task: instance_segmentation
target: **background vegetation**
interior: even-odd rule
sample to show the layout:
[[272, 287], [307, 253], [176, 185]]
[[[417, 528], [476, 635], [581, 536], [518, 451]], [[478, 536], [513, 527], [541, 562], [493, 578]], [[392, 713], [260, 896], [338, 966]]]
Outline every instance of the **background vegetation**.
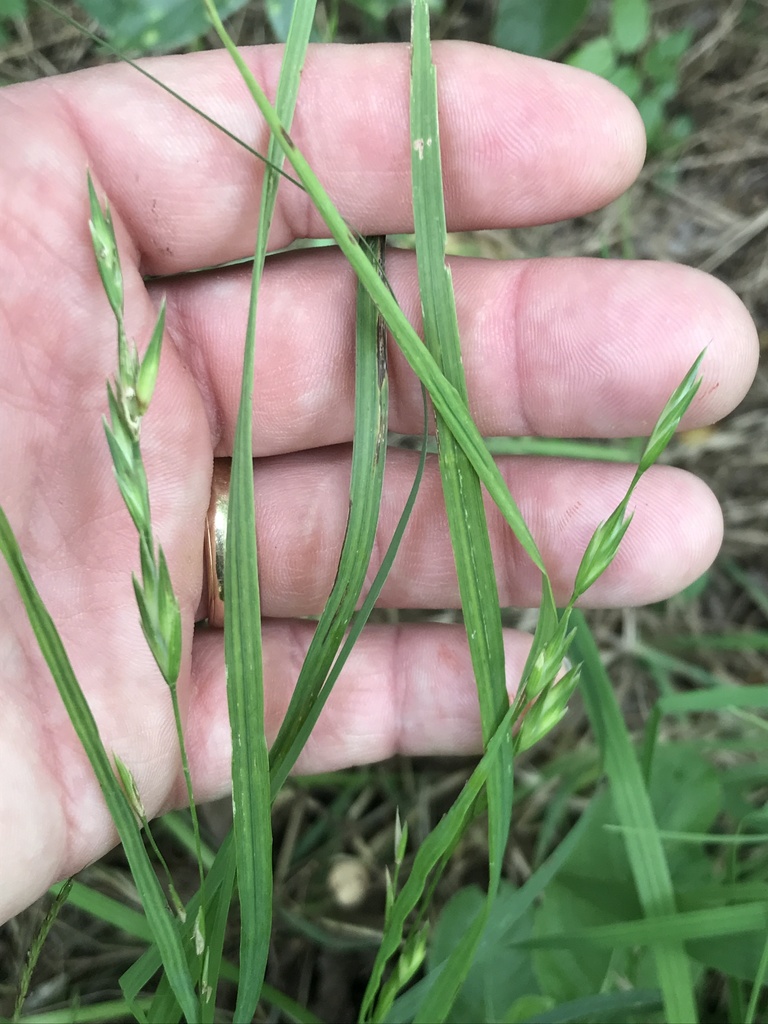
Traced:
[[[768, 904], [768, 834], [766, 749], [768, 570], [764, 531], [768, 506], [768, 378], [763, 367], [745, 404], [723, 424], [682, 435], [664, 457], [707, 478], [724, 505], [726, 545], [714, 568], [684, 594], [652, 608], [590, 614], [589, 619], [625, 721], [636, 740], [668, 857], [696, 978], [703, 1021], [768, 1020], [765, 996], [751, 998], [766, 974], [766, 914], [746, 910]], [[578, 255], [672, 259], [713, 272], [738, 291], [768, 340], [766, 233], [768, 224], [768, 5], [762, 0], [592, 0], [446, 2], [433, 4], [433, 35], [483, 40], [578, 63], [612, 79], [638, 102], [649, 132], [650, 156], [639, 182], [626, 197], [595, 215], [545, 227], [450, 238], [451, 251], [497, 258]], [[452, 1020], [661, 1020], [648, 935], [622, 926], [641, 917], [638, 897], [619, 828], [622, 810], [602, 786], [602, 756], [589, 720], [588, 692], [547, 740], [518, 761], [516, 808], [503, 885], [480, 958], [453, 1012]], [[322, 778], [294, 778], [275, 804], [275, 926], [268, 982], [326, 1021], [354, 1019], [379, 941], [384, 906], [384, 866], [392, 861], [392, 825], [397, 807], [409, 826], [414, 850], [454, 799], [473, 765], [455, 760], [401, 761]], [[25, 1010], [33, 1020], [84, 1020], [87, 1005], [97, 1005], [95, 1020], [107, 1020], [106, 1001], [120, 997], [117, 979], [143, 949], [129, 912], [115, 928], [107, 904], [101, 917], [78, 910], [77, 889], [47, 940]], [[17, 0], [0, 0], [3, 82], [19, 81], [102, 62], [105, 57], [87, 39], [51, 15]], [[95, 19], [119, 47], [138, 52], [205, 46], [213, 42], [179, 0], [150, 3], [91, 0], [71, 12]], [[464, 840], [437, 893], [427, 969], [441, 963], [459, 940], [487, 882], [486, 832], [479, 823]], [[409, 8], [383, 0], [320, 4], [316, 36], [344, 41], [408, 38]], [[6, 926], [0, 939], [0, 1011], [9, 1015], [23, 962], [46, 908], [41, 903]], [[284, 38], [287, 27], [284, 3], [223, 4], [238, 43]], [[196, 885], [196, 866], [187, 816], [171, 815], [155, 830], [175, 877]], [[119, 852], [84, 873], [83, 882], [131, 908], [134, 885]], [[204, 809], [204, 830], [214, 849], [228, 828], [228, 804]], [[595, 993], [624, 990], [625, 1002], [580, 1005]], [[533, 890], [525, 885], [543, 863], [552, 864], [551, 878]], [[555, 948], [541, 938], [552, 931], [571, 935], [571, 947]], [[505, 613], [508, 623], [531, 629], [533, 617], [525, 611]], [[582, 929], [604, 925], [603, 939], [586, 946]], [[265, 1017], [293, 1019], [295, 1008], [264, 1009]], [[557, 1004], [569, 1004], [571, 1016], [551, 1016]], [[435, 609], [431, 617], [446, 621], [453, 613]]]

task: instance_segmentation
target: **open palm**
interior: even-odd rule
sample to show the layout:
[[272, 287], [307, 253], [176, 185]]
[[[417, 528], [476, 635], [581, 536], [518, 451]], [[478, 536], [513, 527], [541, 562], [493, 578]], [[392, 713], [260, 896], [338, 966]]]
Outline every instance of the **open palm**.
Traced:
[[[115, 368], [114, 326], [94, 264], [88, 231], [87, 168], [111, 204], [123, 257], [128, 331], [145, 345], [162, 293], [168, 298], [167, 336], [158, 385], [142, 434], [156, 532], [166, 552], [183, 615], [184, 647], [180, 689], [194, 784], [202, 800], [227, 789], [230, 757], [221, 632], [193, 627], [203, 602], [203, 531], [214, 455], [231, 455], [247, 304], [248, 273], [240, 268], [183, 277], [183, 272], [244, 257], [252, 248], [262, 166], [225, 136], [126, 67], [111, 67], [1, 91], [0, 205], [0, 499], [99, 724], [105, 746], [129, 764], [150, 814], [184, 799], [169, 696], [142, 637], [130, 578], [137, 565], [137, 537], [117, 491], [104, 436], [105, 382]], [[686, 423], [708, 423], [734, 408], [752, 379], [757, 349], [754, 328], [739, 301], [719, 283], [691, 270], [667, 265], [582, 260], [495, 262], [452, 262], [472, 410], [483, 433], [622, 437], [646, 432], [697, 353], [708, 344], [703, 384]], [[302, 617], [319, 612], [331, 587], [345, 526], [353, 413], [355, 280], [337, 251], [278, 255], [269, 261], [260, 302], [253, 430], [269, 732], [275, 735], [313, 629]], [[505, 228], [574, 216], [608, 203], [631, 183], [643, 159], [642, 127], [632, 105], [609, 85], [582, 72], [468, 44], [436, 45], [449, 229]], [[0, 823], [0, 920], [21, 909], [53, 881], [101, 855], [115, 840], [103, 799], [40, 655], [8, 571], [0, 565]], [[469, 659], [458, 627], [423, 625], [369, 628], [362, 636], [301, 759], [301, 769], [326, 770], [393, 754], [474, 750], [480, 732]], [[399, 46], [311, 48], [293, 134], [349, 223], [368, 234], [409, 231], [408, 50]], [[636, 516], [617, 560], [588, 595], [593, 605], [631, 604], [661, 599], [695, 578], [715, 556], [722, 532], [718, 504], [703, 483], [678, 470], [649, 471], [635, 497]], [[620, 466], [506, 459], [500, 465], [534, 533], [561, 599], [567, 596], [586, 540], [622, 495], [632, 471]], [[431, 465], [382, 603], [398, 607], [449, 607], [458, 599], [436, 465]], [[229, 59], [217, 52], [151, 61], [153, 72], [261, 152], [267, 136]], [[503, 603], [536, 604], [538, 577], [493, 509], [489, 514]], [[326, 233], [305, 194], [282, 183], [271, 247]], [[397, 352], [391, 353], [392, 429], [417, 433], [421, 416], [421, 390]], [[380, 535], [386, 545], [413, 479], [413, 457], [393, 451], [387, 469]], [[388, 258], [387, 274], [409, 318], [420, 321], [414, 260], [404, 252]], [[249, 53], [257, 78], [274, 90], [281, 51], [268, 47]], [[512, 692], [529, 642], [510, 631], [505, 638]]]

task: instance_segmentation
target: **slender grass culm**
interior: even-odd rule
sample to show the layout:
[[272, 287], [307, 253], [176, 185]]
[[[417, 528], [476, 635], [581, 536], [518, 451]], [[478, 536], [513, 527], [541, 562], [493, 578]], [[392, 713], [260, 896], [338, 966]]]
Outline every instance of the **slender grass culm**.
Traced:
[[[161, 354], [164, 308], [142, 358], [125, 334], [119, 256], [108, 208], [102, 208], [88, 178], [94, 250], [105, 293], [117, 324], [118, 369], [107, 395], [107, 438], [118, 486], [139, 535], [140, 571], [134, 587], [143, 634], [170, 692], [191, 812], [199, 890], [183, 904], [168, 874], [165, 892], [149, 852], [165, 871], [130, 770], [106, 750], [50, 617], [35, 589], [5, 514], [0, 510], [0, 548], [10, 567], [46, 661], [104, 793], [136, 882], [146, 920], [102, 902], [97, 913], [122, 919], [122, 927], [149, 945], [121, 980], [124, 1012], [143, 1022], [223, 1020], [217, 1000], [221, 980], [238, 984], [233, 1021], [252, 1021], [260, 1001], [279, 1009], [289, 1020], [316, 1021], [313, 1014], [264, 982], [272, 931], [272, 807], [375, 603], [403, 537], [423, 474], [427, 449], [427, 395], [434, 408], [442, 485], [482, 723], [483, 754], [459, 795], [431, 832], [410, 852], [408, 824], [396, 828], [393, 874], [387, 884], [383, 931], [360, 1007], [361, 1022], [446, 1020], [480, 947], [499, 894], [512, 817], [514, 756], [545, 736], [565, 714], [569, 698], [583, 674], [582, 689], [625, 831], [625, 842], [642, 910], [649, 927], [668, 921], [676, 909], [669, 868], [635, 753], [592, 640], [574, 605], [613, 560], [631, 520], [629, 501], [637, 483], [666, 447], [698, 388], [702, 353], [659, 416], [624, 498], [587, 545], [567, 606], [558, 610], [541, 554], [469, 412], [446, 241], [435, 66], [431, 58], [428, 0], [414, 0], [412, 13], [411, 110], [410, 136], [416, 255], [425, 342], [407, 321], [387, 280], [383, 238], [362, 239], [346, 224], [289, 134], [316, 4], [295, 3], [274, 108], [226, 32], [211, 0], [204, 0], [212, 23], [242, 75], [271, 133], [264, 174], [232, 465], [224, 586], [226, 597], [224, 636], [232, 746], [233, 827], [215, 854], [205, 856], [197, 823], [176, 691], [181, 647], [180, 615], [162, 549], [152, 533], [149, 494], [140, 451], [140, 422], [151, 400]], [[358, 277], [354, 429], [348, 521], [334, 586], [319, 620], [278, 738], [268, 750], [265, 727], [252, 441], [257, 304], [275, 198], [286, 158]], [[424, 387], [424, 423], [419, 464], [408, 500], [368, 593], [363, 593], [374, 550], [388, 444], [387, 329]], [[514, 701], [507, 696], [500, 606], [483, 502], [484, 486], [542, 576], [541, 605], [532, 645]], [[425, 970], [432, 899], [438, 882], [465, 831], [481, 813], [488, 813], [488, 884], [482, 902], [449, 957]], [[692, 983], [682, 938], [672, 933], [652, 943], [662, 1003], [670, 1022], [696, 1019]], [[586, 816], [520, 891], [513, 913], [522, 915], [560, 867], [586, 827]], [[223, 956], [232, 916], [240, 920], [238, 965]], [[572, 643], [580, 663], [562, 670]], [[71, 898], [89, 902], [76, 884]]]
[[[265, 732], [259, 586], [257, 564], [252, 452], [253, 384], [257, 300], [279, 180], [276, 170], [284, 159], [274, 139], [270, 141], [262, 188], [245, 346], [241, 393], [232, 460], [224, 580], [227, 608], [224, 627], [227, 690], [233, 741], [232, 768], [233, 833], [241, 921], [240, 942], [240, 980], [234, 1018], [248, 1020], [255, 1014], [265, 973], [271, 933], [272, 848], [269, 756]], [[314, 13], [314, 5], [296, 4], [279, 77], [276, 105], [283, 122], [290, 127]]]

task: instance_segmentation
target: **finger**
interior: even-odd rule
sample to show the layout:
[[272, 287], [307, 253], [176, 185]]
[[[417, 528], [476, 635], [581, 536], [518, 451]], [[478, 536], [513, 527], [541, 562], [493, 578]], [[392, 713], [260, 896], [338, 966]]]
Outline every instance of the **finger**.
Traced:
[[[668, 398], [703, 348], [708, 348], [703, 366], [704, 382], [685, 421], [689, 427], [718, 420], [740, 402], [754, 376], [759, 350], [755, 328], [742, 302], [722, 282], [687, 267], [646, 262], [575, 259], [500, 262], [471, 259], [451, 260], [471, 409], [485, 435], [630, 436], [648, 433]], [[272, 454], [351, 440], [354, 420], [354, 276], [339, 253], [288, 254], [269, 262], [260, 293], [253, 438], [255, 454]], [[230, 455], [238, 407], [249, 281], [246, 271], [220, 273], [167, 283], [169, 330], [203, 394], [219, 454]], [[422, 404], [420, 386], [395, 345], [390, 346], [391, 428], [412, 434], [421, 430]], [[386, 272], [408, 317], [420, 325], [420, 303], [413, 255], [391, 251]]]
[[[466, 754], [482, 749], [477, 695], [463, 627], [433, 624], [366, 627], [348, 660], [296, 767], [300, 773], [330, 771], [357, 764], [369, 764], [395, 755]], [[230, 787], [231, 742], [226, 710], [223, 644], [220, 632], [208, 631], [196, 638], [193, 659], [195, 698], [187, 733], [198, 788], [204, 800], [219, 795]], [[314, 623], [295, 621], [269, 621], [264, 623], [264, 652], [267, 737], [273, 741], [285, 713], [302, 662], [314, 630]], [[508, 690], [513, 696], [531, 643], [530, 637], [513, 630], [504, 630]]]
[[[643, 162], [645, 132], [632, 102], [603, 80], [579, 70], [469, 43], [435, 44], [448, 222], [451, 230], [509, 226], [563, 218], [603, 205], [630, 185]], [[32, 129], [39, 135], [65, 118], [71, 129], [70, 157], [79, 174], [87, 161], [127, 224], [148, 273], [170, 273], [241, 257], [252, 251], [263, 165], [190, 110], [127, 67], [115, 66], [8, 90], [11, 173], [23, 173], [25, 141]], [[409, 47], [391, 44], [370, 46], [316, 46], [308, 53], [292, 135], [349, 223], [366, 234], [410, 231]], [[218, 50], [146, 62], [151, 72], [262, 153], [269, 135], [229, 56]], [[279, 248], [297, 237], [323, 236], [327, 232], [305, 193], [285, 182], [281, 185], [271, 244]], [[283, 48], [259, 47], [243, 51], [258, 80], [274, 95]]]
[[[273, 616], [319, 614], [333, 586], [348, 513], [349, 448], [341, 448], [319, 453], [284, 456], [256, 462], [254, 475], [263, 612]], [[614, 563], [589, 591], [583, 603], [593, 606], [629, 606], [661, 600], [687, 586], [712, 563], [722, 540], [722, 517], [716, 500], [704, 483], [682, 470], [658, 466], [643, 478], [629, 507], [636, 513]], [[633, 474], [633, 466], [560, 460], [501, 458], [498, 464], [537, 542], [552, 579], [556, 600], [562, 605], [569, 599], [580, 559], [596, 526], [604, 521], [622, 499]], [[430, 460], [405, 537], [379, 602], [382, 606], [430, 608], [458, 607], [458, 589], [436, 458]], [[533, 606], [540, 602], [540, 577], [494, 505], [485, 501], [502, 605]], [[389, 454], [371, 582], [403, 508], [416, 471], [416, 453], [392, 450]]]

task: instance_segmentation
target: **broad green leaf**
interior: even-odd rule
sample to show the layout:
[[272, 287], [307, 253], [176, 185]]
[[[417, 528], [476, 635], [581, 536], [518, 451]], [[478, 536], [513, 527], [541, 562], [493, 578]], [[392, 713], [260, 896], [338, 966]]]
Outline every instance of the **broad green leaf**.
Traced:
[[620, 64], [608, 78], [611, 83], [620, 89], [636, 103], [642, 94], [644, 86], [643, 80], [641, 76], [635, 68], [627, 64]]
[[[525, 940], [531, 933], [534, 910], [530, 907], [519, 916], [515, 910], [518, 892], [510, 883], [502, 882], [492, 908], [488, 928], [494, 917], [514, 916], [514, 922], [495, 943], [481, 942], [477, 957], [468, 972], [455, 1003], [447, 1019], [454, 1024], [473, 1024], [477, 1021], [501, 1019], [506, 1009], [517, 999], [540, 991], [533, 969], [530, 951], [515, 945], [513, 940]], [[428, 965], [431, 970], [443, 962], [448, 962], [452, 953], [463, 941], [468, 922], [482, 912], [487, 895], [474, 885], [459, 891], [443, 908], [432, 935]]]
[[642, 58], [642, 71], [653, 81], [659, 83], [669, 81], [677, 82], [679, 61], [691, 45], [692, 39], [692, 33], [690, 29], [685, 29], [678, 32], [672, 33], [661, 38], [648, 48]]
[[534, 56], [548, 56], [563, 46], [576, 31], [588, 11], [590, 0], [499, 0], [491, 39], [495, 45], [518, 52]]
[[752, 932], [747, 934], [720, 936], [715, 938], [701, 939], [694, 939], [686, 945], [691, 957], [705, 967], [729, 978], [753, 982], [758, 976], [763, 958], [766, 938], [764, 934]]
[[26, 0], [0, 0], [0, 19], [22, 19], [26, 17], [27, 13], [27, 5]]
[[665, 101], [655, 92], [649, 92], [639, 97], [636, 104], [643, 121], [648, 141], [649, 148], [656, 149], [662, 137], [665, 123]]
[[648, 0], [612, 0], [611, 11], [611, 38], [616, 49], [619, 53], [629, 55], [634, 54], [641, 50], [647, 41], [650, 33], [650, 9]]
[[[746, 933], [758, 933], [763, 935], [768, 927], [768, 903], [762, 900], [744, 904], [730, 905], [701, 910], [676, 912], [669, 915], [627, 920], [621, 922], [580, 928], [569, 932], [559, 931], [554, 934], [532, 938], [524, 944], [532, 948], [573, 949], [579, 956], [588, 945], [611, 951], [649, 945], [657, 955], [675, 945], [699, 939], [740, 935]], [[698, 1020], [695, 1010], [689, 1020]], [[672, 1019], [668, 1010], [667, 1018]]]
[[599, 37], [581, 46], [568, 57], [566, 63], [609, 79], [616, 73], [617, 67], [616, 53], [610, 39], [606, 37]]
[[[616, 827], [617, 817], [610, 794], [604, 793], [592, 801], [592, 822], [555, 882], [546, 889], [537, 922], [537, 934], [574, 931], [589, 920], [594, 924], [606, 924], [641, 914], [641, 910], [634, 887], [624, 837]], [[722, 790], [712, 765], [693, 747], [671, 745], [657, 748], [650, 787], [650, 797], [663, 840], [669, 830], [706, 832], [713, 824], [722, 807]], [[580, 950], [541, 950], [536, 957], [537, 968], [542, 974], [542, 988], [560, 1000], [577, 998], [595, 991], [608, 968], [621, 969], [614, 953], [606, 949]], [[670, 870], [681, 885], [711, 881], [713, 867], [700, 842], [698, 847], [665, 841]], [[631, 981], [637, 984], [654, 982], [645, 965], [640, 977], [641, 958], [633, 956]]]
[[[591, 829], [596, 804], [593, 800], [558, 846], [519, 889], [513, 890], [502, 884], [501, 895], [494, 901], [485, 931], [480, 942], [476, 962], [478, 968], [489, 958], [493, 958], [498, 947], [509, 946], [515, 935], [519, 934], [516, 923], [526, 915], [567, 862], [587, 830]], [[447, 957], [440, 962], [440, 954], [432, 949], [429, 960], [430, 969], [428, 974], [408, 991], [399, 997], [387, 1017], [388, 1024], [404, 1024], [412, 1019], [418, 1007], [431, 987], [437, 983], [448, 962]]]
[[[98, 22], [115, 48], [127, 52], [164, 52], [181, 47], [196, 40], [211, 28], [200, 0], [92, 0], [81, 0], [80, 5], [88, 14]], [[227, 17], [244, 6], [247, 0], [219, 0], [218, 6], [220, 17]]]

